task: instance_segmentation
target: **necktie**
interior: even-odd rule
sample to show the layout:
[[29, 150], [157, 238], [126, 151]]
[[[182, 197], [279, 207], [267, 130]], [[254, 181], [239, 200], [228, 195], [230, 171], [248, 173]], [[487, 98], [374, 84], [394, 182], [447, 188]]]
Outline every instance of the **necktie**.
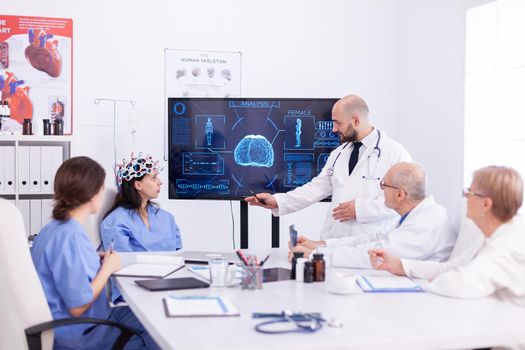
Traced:
[[350, 176], [355, 167], [358, 161], [359, 152], [359, 148], [363, 145], [362, 144], [361, 142], [354, 142], [353, 144], [353, 148], [349, 161], [349, 174]]

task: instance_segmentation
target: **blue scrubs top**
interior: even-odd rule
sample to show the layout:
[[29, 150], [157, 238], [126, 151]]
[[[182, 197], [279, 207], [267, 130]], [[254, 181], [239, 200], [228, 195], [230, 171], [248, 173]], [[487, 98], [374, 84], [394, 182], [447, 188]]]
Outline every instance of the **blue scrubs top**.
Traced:
[[149, 231], [136, 210], [119, 207], [112, 212], [105, 218], [101, 224], [101, 239], [105, 250], [108, 250], [112, 240], [114, 240], [114, 249], [118, 252], [166, 251], [175, 251], [182, 248], [181, 234], [173, 216], [168, 212], [162, 209], [152, 205], [148, 205], [148, 211]]
[[[112, 240], [114, 240], [114, 249], [118, 252], [168, 251], [175, 251], [182, 248], [181, 234], [173, 216], [168, 212], [156, 206], [148, 205], [148, 211], [149, 231], [136, 210], [119, 207], [112, 212], [105, 218], [101, 224], [101, 239], [105, 250], [109, 249]], [[111, 296], [112, 301], [115, 302], [119, 299], [120, 293], [116, 287], [114, 281], [112, 281]]]
[[[91, 283], [100, 269], [100, 259], [82, 225], [73, 219], [63, 221], [53, 220], [44, 227], [37, 236], [31, 250], [32, 259], [44, 290], [53, 319], [71, 318], [68, 309], [88, 304], [93, 298]], [[103, 339], [82, 336], [82, 332], [93, 325], [91, 324], [58, 327], [54, 330], [55, 338], [54, 349], [72, 349], [99, 348], [105, 346]], [[109, 319], [110, 311], [106, 295], [103, 291], [83, 315], [85, 317]]]

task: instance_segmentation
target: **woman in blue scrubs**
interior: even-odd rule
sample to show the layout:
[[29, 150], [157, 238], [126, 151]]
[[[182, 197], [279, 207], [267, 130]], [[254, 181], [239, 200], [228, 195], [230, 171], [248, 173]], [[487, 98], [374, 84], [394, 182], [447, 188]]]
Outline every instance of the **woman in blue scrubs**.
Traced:
[[[160, 208], [152, 200], [158, 197], [162, 183], [159, 175], [160, 169], [158, 165], [158, 161], [154, 161], [151, 156], [143, 156], [140, 152], [136, 158], [132, 155], [130, 161], [117, 165], [117, 179], [119, 186], [119, 192], [112, 207], [105, 216], [101, 224], [101, 240], [106, 251], [113, 240], [115, 250], [123, 252], [166, 251], [175, 251], [182, 248], [181, 234], [172, 214]], [[112, 292], [112, 300], [116, 302], [120, 295], [114, 286]]]
[[[142, 337], [133, 336], [125, 349], [159, 349], [128, 307], [110, 309], [104, 289], [111, 274], [121, 268], [120, 256], [115, 251], [110, 251], [100, 256], [93, 247], [83, 226], [89, 215], [96, 213], [100, 206], [104, 188], [105, 171], [98, 163], [87, 157], [74, 157], [64, 162], [57, 171], [54, 184], [54, 199], [53, 220], [42, 229], [35, 239], [31, 252], [33, 261], [44, 290], [53, 318], [58, 319], [74, 317], [89, 317], [112, 320], [126, 325], [139, 331]], [[120, 333], [118, 329], [100, 325], [85, 324], [55, 328], [54, 349], [109, 349]]]

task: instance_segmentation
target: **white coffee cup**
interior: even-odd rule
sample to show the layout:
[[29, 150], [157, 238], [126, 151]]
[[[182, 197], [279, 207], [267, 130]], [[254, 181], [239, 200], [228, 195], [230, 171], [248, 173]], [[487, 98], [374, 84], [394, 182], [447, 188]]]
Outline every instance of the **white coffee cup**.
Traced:
[[327, 286], [329, 291], [336, 294], [350, 294], [357, 293], [361, 291], [359, 287], [356, 282], [357, 276], [351, 273], [337, 272], [333, 272], [331, 279]]

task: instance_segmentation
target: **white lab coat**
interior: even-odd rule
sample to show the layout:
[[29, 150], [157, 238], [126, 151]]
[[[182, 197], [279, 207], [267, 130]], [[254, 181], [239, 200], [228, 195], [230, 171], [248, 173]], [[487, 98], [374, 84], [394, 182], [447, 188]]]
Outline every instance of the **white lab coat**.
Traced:
[[[381, 131], [381, 138], [378, 146], [381, 151], [381, 156], [377, 158], [378, 152], [373, 148], [376, 144], [378, 131], [375, 130], [362, 141], [365, 147], [351, 175], [348, 175], [348, 165], [352, 147], [341, 145], [331, 153], [321, 173], [306, 184], [289, 192], [274, 195], [279, 207], [271, 211], [276, 217], [300, 210], [332, 195], [332, 200], [321, 233], [322, 239], [365, 234], [371, 235], [378, 232], [387, 232], [393, 228], [399, 215], [384, 205], [384, 195], [379, 185], [380, 181], [392, 165], [402, 161], [411, 161], [411, 157], [404, 147]], [[333, 219], [332, 210], [341, 203], [356, 199], [356, 221], [339, 222]], [[329, 170], [333, 166], [333, 176], [329, 176]]]
[[449, 257], [457, 237], [447, 212], [446, 208], [436, 203], [431, 195], [418, 204], [408, 215], [399, 227], [383, 236], [377, 235], [367, 242], [363, 242], [363, 237], [350, 237], [327, 241], [328, 247], [332, 255], [332, 265], [340, 267], [371, 268], [368, 250], [379, 246], [395, 256], [424, 260], [445, 261]]
[[525, 222], [523, 217], [515, 217], [510, 222], [503, 224], [495, 231], [491, 237], [486, 239], [483, 245], [475, 257], [469, 262], [459, 267], [448, 264], [449, 270], [440, 274], [424, 287], [427, 291], [442, 295], [460, 298], [479, 298], [493, 295], [497, 298], [525, 306]]
[[406, 275], [413, 278], [425, 279], [430, 280], [442, 273], [459, 266], [465, 265], [473, 259], [482, 247], [485, 241], [485, 237], [478, 227], [472, 220], [465, 217], [465, 220], [463, 220], [461, 229], [459, 233], [458, 238], [447, 262], [429, 261], [414, 260], [402, 258], [401, 262]]

